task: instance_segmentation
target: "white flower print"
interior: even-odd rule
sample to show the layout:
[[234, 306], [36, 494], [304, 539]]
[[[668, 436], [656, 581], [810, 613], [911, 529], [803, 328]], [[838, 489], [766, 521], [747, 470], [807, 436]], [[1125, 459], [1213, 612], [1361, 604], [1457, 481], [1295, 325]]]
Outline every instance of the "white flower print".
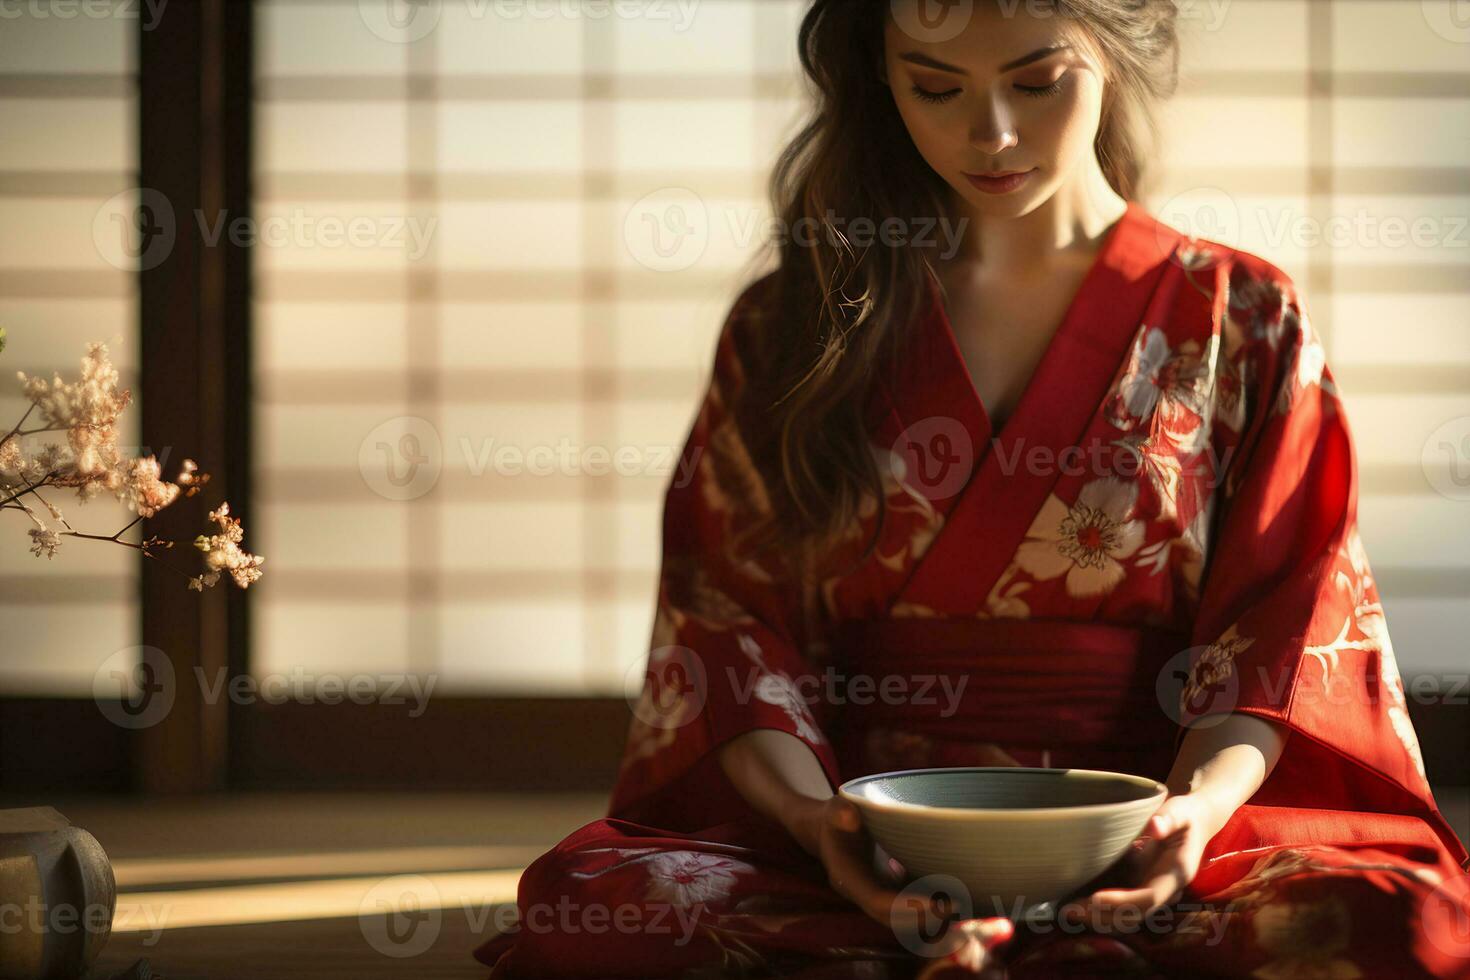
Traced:
[[[1338, 551], [1338, 558], [1346, 560], [1348, 568], [1337, 568], [1335, 581], [1352, 605], [1353, 613], [1344, 617], [1343, 624], [1332, 643], [1306, 647], [1305, 654], [1318, 660], [1322, 667], [1325, 684], [1339, 661], [1339, 652], [1345, 650], [1366, 651], [1377, 655], [1379, 681], [1390, 702], [1387, 711], [1389, 719], [1409, 758], [1421, 777], [1425, 776], [1421, 747], [1407, 711], [1405, 691], [1381, 602], [1378, 598], [1373, 577], [1358, 525], [1353, 523]], [[1362, 634], [1362, 639], [1349, 639], [1353, 626]]]
[[1159, 328], [1149, 328], [1136, 342], [1134, 359], [1120, 385], [1120, 391], [1130, 414], [1139, 418], [1145, 417], [1154, 410], [1160, 395], [1157, 379], [1158, 373], [1170, 354], [1167, 338]]
[[1137, 484], [1106, 476], [1084, 484], [1074, 505], [1067, 506], [1054, 494], [1050, 495], [1017, 552], [1016, 562], [1023, 571], [1043, 581], [1065, 575], [1066, 592], [1073, 597], [1099, 596], [1110, 592], [1127, 576], [1122, 561], [1137, 552], [1144, 538], [1144, 522], [1131, 519], [1138, 492]]
[[[1380, 604], [1371, 604], [1357, 620], [1359, 630], [1365, 634], [1365, 647], [1377, 650], [1381, 687], [1388, 692], [1392, 702], [1387, 709], [1389, 720], [1421, 778], [1427, 778], [1420, 743], [1406, 708], [1406, 698], [1403, 683]], [[1356, 538], [1356, 527], [1353, 534]]]
[[1223, 681], [1235, 672], [1234, 661], [1237, 655], [1255, 642], [1255, 638], [1237, 634], [1238, 624], [1234, 623], [1215, 642], [1210, 644], [1192, 665], [1187, 679], [1180, 696], [1181, 714], [1190, 718], [1196, 711], [1195, 706], [1199, 698], [1215, 685]]
[[[1132, 419], [1152, 419], [1151, 429], [1179, 449], [1190, 451], [1197, 449], [1206, 432], [1204, 424], [1209, 415], [1211, 387], [1207, 366], [1210, 357], [1201, 358], [1196, 341], [1187, 341], [1176, 351], [1171, 349], [1166, 335], [1158, 328], [1147, 328], [1135, 344], [1128, 369], [1118, 386], [1124, 409]], [[1219, 340], [1212, 336], [1208, 356]]]
[[1404, 708], [1398, 705], [1391, 705], [1388, 709], [1388, 715], [1395, 732], [1405, 747], [1421, 779], [1428, 779], [1419, 742], [1411, 720]]
[[1330, 395], [1335, 389], [1326, 370], [1325, 350], [1307, 318], [1303, 314], [1300, 318], [1301, 340], [1295, 351], [1295, 362], [1292, 366], [1291, 376], [1282, 385], [1274, 408], [1278, 414], [1287, 414], [1300, 398], [1302, 392], [1313, 385], [1317, 385]]
[[1358, 526], [1355, 522], [1346, 538], [1344, 551], [1350, 562], [1354, 571], [1360, 578], [1366, 576], [1370, 570], [1367, 555], [1359, 531]]
[[[910, 484], [904, 457], [888, 448], [872, 443], [870, 450], [877, 466], [891, 519], [904, 515], [912, 515], [912, 530], [906, 542], [893, 553], [877, 552], [876, 559], [881, 565], [893, 571], [901, 571], [915, 563], [921, 557], [944, 524], [944, 517], [924, 494]], [[860, 536], [864, 523], [876, 515], [878, 502], [871, 496], [865, 496], [857, 519], [848, 537]]]
[[985, 608], [979, 614], [979, 618], [1006, 618], [1025, 619], [1030, 618], [1030, 607], [1021, 594], [1030, 589], [1031, 583], [1023, 580], [1015, 581], [1016, 573], [1019, 569], [1017, 562], [1013, 560], [992, 588], [987, 598]]
[[1213, 266], [1223, 258], [1222, 253], [1209, 243], [1201, 240], [1190, 239], [1177, 250], [1175, 254], [1183, 268], [1191, 271]]
[[898, 601], [889, 610], [889, 615], [894, 618], [937, 618], [939, 613], [931, 607], [907, 601]]
[[648, 876], [646, 896], [650, 900], [667, 903], [682, 908], [720, 900], [729, 896], [740, 873], [754, 871], [751, 865], [726, 857], [696, 851], [660, 851], [644, 860]]
[[756, 698], [765, 703], [782, 708], [795, 725], [800, 736], [815, 744], [822, 744], [825, 740], [806, 701], [791, 678], [783, 672], [769, 667], [764, 660], [763, 652], [754, 638], [742, 633], [738, 639], [741, 650], [758, 668], [762, 675], [755, 684], [753, 692]]
[[1216, 495], [1205, 492], [1192, 519], [1176, 537], [1166, 538], [1139, 551], [1139, 566], [1151, 569], [1151, 574], [1158, 574], [1171, 565], [1177, 566], [1180, 573], [1179, 582], [1191, 600], [1198, 600], [1200, 581], [1209, 547], [1209, 536], [1212, 518], [1216, 505]]
[[763, 702], [783, 709], [796, 726], [799, 734], [807, 740], [820, 743], [824, 739], [815, 725], [808, 707], [791, 679], [783, 674], [767, 674], [760, 679], [755, 688], [755, 696]]
[[1185, 557], [1181, 564], [1183, 581], [1191, 598], [1198, 599], [1203, 568], [1211, 548], [1210, 534], [1217, 505], [1217, 497], [1213, 492], [1205, 496], [1204, 505], [1186, 530], [1181, 540]]

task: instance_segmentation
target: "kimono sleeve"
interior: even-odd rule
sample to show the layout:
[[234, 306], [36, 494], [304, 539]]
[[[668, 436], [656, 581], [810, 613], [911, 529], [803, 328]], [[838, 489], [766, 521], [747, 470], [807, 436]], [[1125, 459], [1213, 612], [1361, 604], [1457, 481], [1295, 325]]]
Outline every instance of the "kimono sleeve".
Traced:
[[[1263, 263], [1232, 273], [1232, 290], [1251, 297], [1243, 307], [1232, 297], [1234, 339], [1222, 356], [1236, 356], [1247, 409], [1239, 441], [1216, 489], [1218, 512], [1193, 631], [1190, 666], [1181, 696], [1180, 721], [1187, 727], [1232, 710], [1285, 724], [1291, 730], [1279, 762], [1251, 802], [1258, 804], [1422, 815], [1462, 865], [1467, 854], [1434, 805], [1380, 597], [1357, 525], [1357, 457], [1338, 389], [1299, 292], [1283, 272]], [[1178, 729], [1176, 750], [1187, 728]]]
[[802, 587], [770, 562], [749, 558], [741, 547], [746, 533], [771, 512], [766, 479], [752, 460], [748, 413], [737, 409], [744, 383], [749, 324], [769, 283], [769, 276], [749, 286], [735, 303], [721, 331], [709, 384], [663, 502], [661, 561], [652, 640], [609, 813], [643, 820], [652, 809], [665, 826], [702, 821], [690, 807], [729, 818], [729, 809], [743, 804], [715, 761], [717, 749], [728, 740], [757, 728], [777, 729], [795, 735], [812, 749], [834, 786], [838, 783], [835, 756], [820, 723], [815, 671], [800, 651], [804, 629]]

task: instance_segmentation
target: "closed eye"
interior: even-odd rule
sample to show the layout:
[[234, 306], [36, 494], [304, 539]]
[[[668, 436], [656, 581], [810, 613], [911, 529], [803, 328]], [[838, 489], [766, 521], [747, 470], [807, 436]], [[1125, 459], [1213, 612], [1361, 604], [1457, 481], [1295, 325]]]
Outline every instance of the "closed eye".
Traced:
[[912, 90], [913, 94], [922, 101], [934, 103], [948, 102], [962, 91], [958, 88], [942, 92], [933, 92], [914, 84]]
[[1044, 97], [1056, 94], [1061, 90], [1063, 84], [1062, 79], [1066, 76], [1060, 76], [1056, 81], [1044, 86], [1029, 86], [1017, 85], [1016, 88], [1024, 94], [1030, 97]]
[[[1061, 91], [1065, 74], [1045, 86], [1037, 86], [1015, 85], [1016, 90], [1027, 96], [1039, 98], [1054, 95]], [[936, 92], [925, 89], [916, 84], [912, 88], [913, 94], [922, 101], [932, 103], [943, 103], [951, 100], [961, 93], [961, 89], [957, 88], [941, 92]]]

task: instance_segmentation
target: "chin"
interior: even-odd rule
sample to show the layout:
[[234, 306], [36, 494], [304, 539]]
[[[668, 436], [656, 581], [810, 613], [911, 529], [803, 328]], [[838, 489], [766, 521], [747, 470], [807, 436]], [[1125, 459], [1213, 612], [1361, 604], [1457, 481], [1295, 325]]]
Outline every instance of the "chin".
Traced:
[[1017, 216], [1027, 213], [1037, 204], [1049, 197], [1049, 190], [1038, 183], [1039, 174], [1028, 181], [1026, 185], [1013, 192], [1002, 195], [987, 194], [966, 183], [962, 186], [956, 187], [956, 191], [975, 210], [983, 214], [999, 216]]

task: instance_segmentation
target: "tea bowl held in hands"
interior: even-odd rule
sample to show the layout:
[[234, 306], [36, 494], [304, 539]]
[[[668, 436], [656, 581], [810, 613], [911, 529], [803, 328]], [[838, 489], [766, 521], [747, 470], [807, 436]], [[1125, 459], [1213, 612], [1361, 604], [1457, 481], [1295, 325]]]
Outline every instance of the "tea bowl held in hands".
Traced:
[[904, 770], [863, 776], [843, 783], [837, 792], [857, 806], [875, 843], [901, 863], [912, 878], [934, 875], [952, 876], [964, 886], [975, 916], [1004, 915], [1016, 918], [1035, 906], [1063, 899], [1113, 865], [1136, 839], [1167, 795], [1167, 787], [1157, 779], [1099, 770], [1004, 766]]

